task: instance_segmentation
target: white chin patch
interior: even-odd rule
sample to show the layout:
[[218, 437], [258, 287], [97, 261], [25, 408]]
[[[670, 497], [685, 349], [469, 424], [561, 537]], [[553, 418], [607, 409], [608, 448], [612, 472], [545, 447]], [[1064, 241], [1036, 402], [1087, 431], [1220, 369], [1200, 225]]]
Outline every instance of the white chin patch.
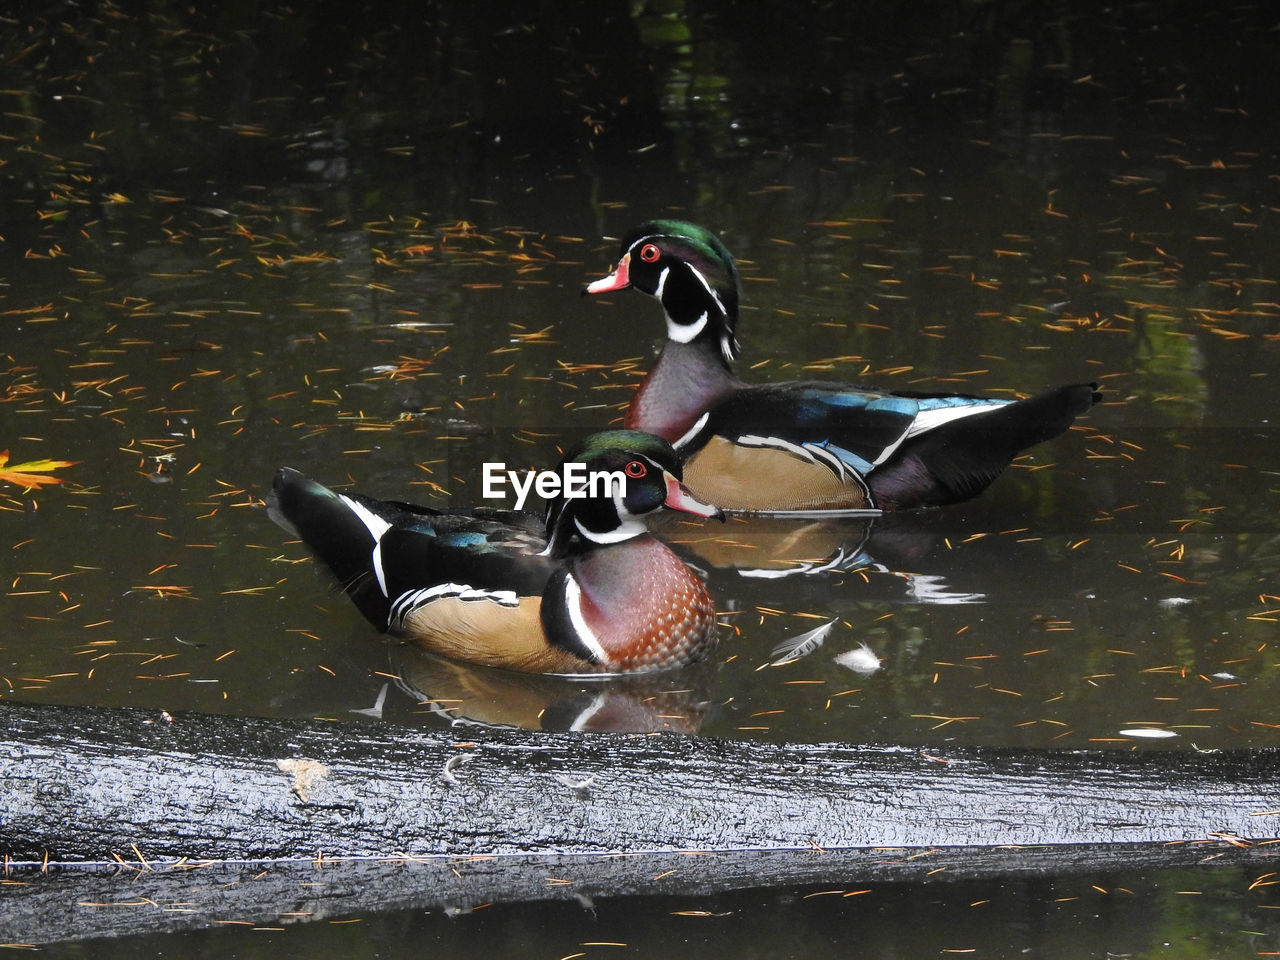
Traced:
[[609, 544], [622, 542], [647, 532], [646, 526], [639, 520], [628, 516], [624, 518], [620, 517], [620, 524], [612, 530], [602, 532], [590, 530], [582, 525], [580, 521], [575, 518], [574, 523], [580, 535], [588, 541], [599, 544]]
[[675, 322], [668, 314], [667, 318], [667, 333], [668, 339], [680, 343], [689, 343], [699, 335], [705, 328], [708, 322], [709, 314], [705, 311], [693, 324], [683, 324]]

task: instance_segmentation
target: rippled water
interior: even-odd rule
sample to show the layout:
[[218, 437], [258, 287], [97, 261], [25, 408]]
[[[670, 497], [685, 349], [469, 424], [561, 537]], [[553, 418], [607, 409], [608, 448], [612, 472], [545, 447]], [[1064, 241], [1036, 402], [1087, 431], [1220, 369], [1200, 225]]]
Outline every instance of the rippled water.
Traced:
[[[1273, 378], [1277, 357], [1277, 122], [1264, 63], [1274, 56], [1275, 18], [1262, 6], [1096, 9], [953, 3], [936, 11], [703, 4], [560, 7], [527, 19], [442, 3], [404, 20], [379, 9], [337, 20], [321, 6], [120, 6], [94, 12], [50, 3], [7, 22], [1, 53], [0, 400], [10, 461], [73, 460], [45, 490], [0, 485], [10, 555], [0, 695], [17, 700], [347, 719], [381, 701], [384, 721], [441, 726], [444, 714], [513, 723], [568, 716], [601, 687], [528, 681], [442, 663], [381, 639], [260, 509], [274, 469], [283, 464], [377, 495], [458, 506], [478, 502], [480, 463], [545, 466], [569, 440], [615, 419], [662, 335], [657, 306], [635, 295], [581, 299], [580, 286], [611, 268], [618, 236], [638, 220], [672, 212], [720, 231], [745, 273], [743, 375], [760, 380], [813, 375], [897, 386], [1024, 394], [1083, 378], [1099, 380], [1106, 398], [1073, 432], [1030, 451], [978, 502], [874, 523], [665, 525], [662, 532], [707, 572], [727, 633], [711, 669], [658, 681], [662, 722], [708, 735], [778, 740], [1181, 749], [1278, 745], [1275, 634], [1280, 592]], [[1055, 890], [883, 889], [840, 911], [766, 895], [782, 927], [876, 925], [885, 950], [944, 949], [960, 940], [889, 937], [907, 914], [934, 933], [971, 915], [958, 903], [1009, 898], [1054, 916]], [[547, 923], [534, 951], [569, 953], [578, 920], [521, 906], [455, 922], [495, 945]], [[1009, 919], [971, 933], [997, 956], [1021, 938], [1042, 955], [1059, 955], [1046, 928]], [[1174, 880], [1126, 884], [1175, 939], [1186, 900], [1160, 895]], [[1245, 878], [1215, 894], [1273, 943], [1277, 929]], [[835, 624], [821, 649], [786, 666], [767, 666], [778, 643], [830, 620]], [[636, 900], [637, 941], [667, 936], [669, 904]], [[1140, 953], [1154, 948], [1095, 923], [1089, 949]], [[374, 941], [394, 944], [426, 921], [386, 917]], [[865, 643], [880, 667], [853, 671], [840, 658]], [[757, 909], [746, 894], [714, 906], [740, 916]], [[772, 955], [813, 950], [803, 939], [769, 945]]]

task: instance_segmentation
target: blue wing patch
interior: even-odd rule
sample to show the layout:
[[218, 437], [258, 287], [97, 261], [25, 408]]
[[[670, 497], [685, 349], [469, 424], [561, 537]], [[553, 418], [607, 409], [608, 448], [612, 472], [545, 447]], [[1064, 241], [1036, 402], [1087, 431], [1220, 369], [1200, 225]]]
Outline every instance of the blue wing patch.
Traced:
[[875, 465], [864, 458], [841, 446], [832, 444], [829, 439], [818, 444], [807, 444], [807, 446], [816, 446], [828, 451], [859, 474], [865, 476]]
[[485, 532], [477, 531], [458, 531], [458, 532], [441, 537], [440, 543], [448, 546], [463, 547], [486, 544], [489, 540]]
[[737, 390], [712, 407], [680, 446], [682, 456], [689, 457], [716, 434], [738, 443], [810, 450], [838, 471], [847, 468], [864, 477], [893, 456], [903, 442], [956, 420], [997, 409], [1014, 401], [999, 398], [905, 392], [886, 394], [849, 386], [808, 381], [758, 385]]

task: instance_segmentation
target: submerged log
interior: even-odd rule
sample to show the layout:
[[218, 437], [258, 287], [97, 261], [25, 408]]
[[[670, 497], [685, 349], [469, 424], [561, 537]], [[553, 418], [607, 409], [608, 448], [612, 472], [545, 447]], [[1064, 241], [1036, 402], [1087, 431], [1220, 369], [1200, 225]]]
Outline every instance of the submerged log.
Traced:
[[947, 747], [927, 750], [883, 746], [759, 744], [677, 735], [547, 734], [473, 726], [437, 732], [373, 724], [255, 719], [6, 703], [0, 706], [0, 849], [11, 861], [248, 860], [840, 849], [1186, 842], [1217, 836], [1275, 838], [1280, 817], [1280, 752], [1038, 751]]

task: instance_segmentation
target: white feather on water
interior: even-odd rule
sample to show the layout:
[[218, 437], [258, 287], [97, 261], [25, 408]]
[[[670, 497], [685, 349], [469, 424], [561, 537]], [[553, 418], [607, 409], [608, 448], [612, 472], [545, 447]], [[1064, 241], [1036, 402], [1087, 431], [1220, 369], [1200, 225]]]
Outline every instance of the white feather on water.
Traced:
[[863, 643], [857, 647], [840, 654], [834, 658], [836, 663], [856, 673], [863, 675], [869, 675], [879, 670], [882, 665], [880, 659], [867, 644]]
[[776, 645], [770, 653], [771, 660], [757, 669], [762, 669], [767, 666], [780, 666], [800, 659], [811, 654], [822, 646], [838, 618], [835, 618], [813, 629], [785, 640]]

